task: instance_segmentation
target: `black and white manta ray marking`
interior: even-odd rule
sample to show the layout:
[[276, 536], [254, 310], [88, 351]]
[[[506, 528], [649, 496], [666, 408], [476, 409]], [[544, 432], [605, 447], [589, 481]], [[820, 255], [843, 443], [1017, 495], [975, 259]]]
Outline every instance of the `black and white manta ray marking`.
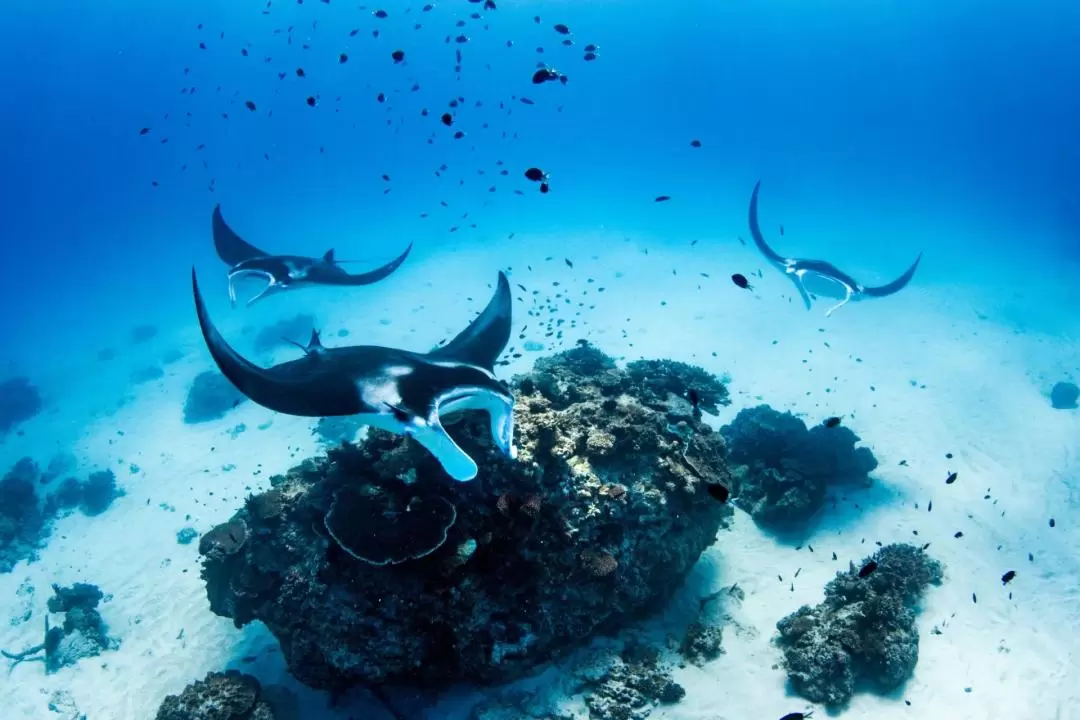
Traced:
[[447, 434], [439, 418], [468, 408], [487, 411], [492, 435], [497, 448], [513, 459], [517, 455], [513, 442], [513, 398], [507, 386], [494, 376], [493, 367], [510, 337], [512, 300], [507, 277], [500, 271], [496, 292], [483, 312], [463, 331], [444, 346], [425, 354], [378, 346], [323, 347], [316, 332], [304, 349], [306, 356], [267, 368], [258, 367], [237, 353], [218, 332], [208, 314], [193, 267], [192, 282], [195, 304], [204, 340], [221, 372], [247, 397], [270, 410], [296, 416], [317, 417], [359, 415], [365, 424], [414, 438], [435, 456], [449, 475], [459, 481], [469, 481], [477, 475], [477, 463]]
[[921, 260], [922, 252], [904, 274], [886, 285], [875, 287], [864, 286], [849, 275], [828, 262], [810, 259], [786, 258], [775, 252], [766, 242], [760, 229], [758, 218], [758, 198], [760, 181], [754, 187], [749, 208], [749, 221], [750, 231], [758, 249], [772, 265], [786, 274], [794, 283], [807, 309], [811, 308], [811, 295], [835, 298], [842, 301], [825, 312], [827, 316], [850, 301], [859, 301], [868, 298], [883, 297], [897, 293], [911, 281]]
[[267, 279], [267, 287], [247, 301], [248, 305], [271, 294], [294, 288], [316, 286], [358, 286], [372, 284], [389, 276], [404, 262], [412, 248], [412, 243], [397, 257], [388, 263], [365, 273], [351, 274], [340, 268], [341, 261], [335, 259], [334, 250], [329, 250], [320, 258], [291, 255], [271, 255], [251, 245], [234, 232], [225, 221], [218, 204], [213, 211], [212, 223], [215, 248], [219, 257], [231, 267], [228, 273], [230, 301], [236, 306], [235, 278], [254, 276]]

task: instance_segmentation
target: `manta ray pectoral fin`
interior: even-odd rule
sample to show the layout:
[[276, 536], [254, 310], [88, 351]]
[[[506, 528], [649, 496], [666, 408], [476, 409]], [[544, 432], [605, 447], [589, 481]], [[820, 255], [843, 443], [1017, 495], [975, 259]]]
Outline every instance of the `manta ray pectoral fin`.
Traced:
[[865, 287], [861, 288], [861, 294], [872, 297], [884, 297], [898, 292], [906, 286], [912, 279], [921, 261], [922, 252], [920, 252], [917, 258], [911, 266], [906, 270], [904, 274], [886, 285], [874, 287]]
[[475, 365], [490, 371], [507, 344], [511, 334], [512, 314], [512, 297], [507, 276], [500, 270], [495, 293], [483, 311], [472, 322], [469, 326], [446, 344], [430, 352], [427, 357], [437, 360], [448, 360]]
[[758, 197], [760, 186], [760, 181], [758, 181], [753, 190], [749, 208], [748, 221], [752, 237], [758, 250], [773, 264], [777, 266], [783, 266], [789, 261], [780, 255], [768, 245], [760, 229], [758, 214]]
[[212, 219], [212, 231], [216, 251], [220, 259], [229, 265], [233, 266], [256, 257], [266, 257], [267, 253], [244, 241], [224, 220], [219, 203], [214, 209]]
[[408, 426], [406, 432], [418, 442], [436, 458], [450, 477], [459, 482], [472, 481], [478, 473], [478, 467], [475, 461], [463, 450], [456, 443], [445, 430], [436, 416], [427, 421], [418, 419]]

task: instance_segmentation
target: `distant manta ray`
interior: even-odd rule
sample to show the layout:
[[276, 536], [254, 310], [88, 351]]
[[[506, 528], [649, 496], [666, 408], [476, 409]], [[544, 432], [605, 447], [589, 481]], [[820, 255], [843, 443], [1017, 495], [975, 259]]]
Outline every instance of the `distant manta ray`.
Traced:
[[192, 282], [195, 305], [204, 340], [218, 368], [238, 390], [259, 405], [283, 414], [310, 417], [357, 416], [365, 424], [414, 438], [433, 455], [452, 478], [459, 481], [473, 480], [479, 470], [476, 462], [448, 435], [439, 418], [466, 409], [485, 410], [489, 416], [491, 433], [496, 446], [510, 458], [517, 457], [513, 441], [513, 397], [507, 386], [496, 378], [492, 368], [508, 342], [511, 330], [512, 299], [507, 277], [500, 272], [495, 294], [483, 312], [449, 343], [425, 354], [378, 346], [324, 347], [314, 331], [302, 357], [267, 368], [257, 367], [234, 350], [215, 328], [208, 314], [193, 267]]
[[826, 318], [848, 302], [888, 296], [898, 292], [910, 282], [921, 260], [921, 251], [913, 264], [899, 277], [888, 284], [876, 287], [864, 286], [849, 275], [828, 262], [810, 259], [786, 258], [775, 252], [766, 242], [760, 229], [758, 218], [758, 198], [760, 181], [754, 187], [749, 207], [749, 221], [750, 231], [758, 249], [772, 265], [783, 272], [793, 281], [807, 309], [811, 309], [811, 292], [816, 296], [829, 297], [842, 300], [826, 312]]
[[236, 306], [235, 278], [253, 276], [265, 278], [268, 282], [267, 287], [247, 301], [247, 306], [266, 296], [288, 289], [320, 285], [327, 286], [359, 286], [372, 284], [389, 276], [404, 262], [412, 248], [412, 243], [395, 259], [384, 265], [366, 273], [350, 274], [339, 266], [340, 261], [335, 259], [333, 249], [329, 250], [320, 258], [292, 255], [272, 255], [257, 248], [247, 242], [231, 229], [224, 219], [219, 204], [214, 208], [212, 221], [214, 244], [218, 255], [230, 268], [228, 273], [230, 301]]

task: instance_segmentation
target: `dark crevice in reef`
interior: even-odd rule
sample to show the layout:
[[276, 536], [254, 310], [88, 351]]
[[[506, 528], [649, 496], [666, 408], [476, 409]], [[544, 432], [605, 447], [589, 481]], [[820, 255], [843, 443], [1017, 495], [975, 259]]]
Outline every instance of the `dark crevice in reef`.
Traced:
[[668, 598], [729, 518], [732, 510], [706, 493], [706, 483], [730, 481], [722, 438], [708, 427], [685, 398], [690, 384], [711, 408], [729, 402], [724, 384], [695, 367], [669, 361], [633, 363], [624, 371], [599, 350], [586, 345], [537, 362], [532, 372], [514, 379], [517, 461], [510, 461], [492, 446], [486, 416], [468, 413], [446, 419], [450, 431], [481, 468], [474, 482], [453, 483], [434, 459], [410, 440], [375, 430], [359, 446], [344, 445], [272, 479], [271, 490], [251, 497], [233, 519], [207, 533], [199, 543], [211, 609], [241, 626], [260, 619], [279, 639], [291, 672], [307, 685], [336, 691], [388, 682], [435, 688], [459, 681], [494, 683], [515, 679], [579, 646], [598, 633], [620, 629]]

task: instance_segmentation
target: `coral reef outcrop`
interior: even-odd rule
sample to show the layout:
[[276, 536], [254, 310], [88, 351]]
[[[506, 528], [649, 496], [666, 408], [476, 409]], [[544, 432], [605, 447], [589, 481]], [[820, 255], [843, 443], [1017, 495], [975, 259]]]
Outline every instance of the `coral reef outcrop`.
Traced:
[[30, 458], [23, 458], [0, 480], [0, 573], [10, 572], [21, 559], [33, 560], [37, 558], [37, 552], [45, 543], [50, 533], [51, 518], [41, 510], [35, 488], [39, 474], [37, 466]]
[[223, 418], [228, 411], [247, 400], [217, 369], [203, 372], [195, 377], [187, 393], [183, 410], [185, 424], [196, 424]]
[[277, 720], [278, 716], [269, 702], [262, 697], [262, 688], [257, 678], [232, 670], [224, 672], [211, 672], [204, 679], [189, 684], [180, 695], [170, 695], [165, 698], [155, 715], [155, 720]]
[[691, 367], [669, 362], [640, 365], [637, 373], [619, 369], [612, 359], [584, 342], [572, 350], [538, 361], [532, 372], [514, 379], [517, 461], [510, 460], [492, 445], [486, 417], [470, 413], [444, 418], [450, 432], [481, 468], [472, 482], [452, 482], [435, 459], [411, 440], [373, 429], [360, 445], [344, 445], [272, 479], [272, 489], [249, 498], [243, 510], [199, 541], [211, 610], [241, 626], [259, 619], [277, 636], [292, 674], [310, 686], [335, 690], [390, 681], [434, 688], [462, 680], [489, 683], [512, 680], [586, 642], [594, 634], [619, 629], [668, 598], [732, 513], [705, 490], [708, 483], [729, 482], [723, 438], [701, 422], [685, 397], [687, 377], [699, 385], [698, 394], [720, 404], [727, 398], [722, 383]]
[[721, 432], [728, 444], [730, 461], [734, 477], [733, 502], [752, 516], [760, 525], [783, 529], [802, 524], [823, 506], [829, 486], [839, 484], [867, 484], [870, 474], [879, 464], [869, 448], [855, 447], [860, 439], [848, 427], [819, 425], [808, 429], [803, 421], [788, 412], [782, 413], [766, 405], [741, 410], [731, 424], [721, 427]]
[[943, 576], [943, 566], [919, 548], [905, 544], [893, 544], [881, 548], [859, 568], [852, 567], [827, 584], [824, 602], [814, 607], [805, 606], [778, 622], [779, 637], [776, 642], [783, 650], [788, 677], [795, 691], [808, 700], [835, 708], [845, 705], [853, 695], [858, 683], [866, 683], [884, 692], [897, 688], [912, 675], [918, 658], [919, 638], [915, 622], [915, 606], [928, 585], [941, 583]]
[[23, 457], [0, 480], [0, 573], [9, 573], [20, 560], [34, 561], [50, 535], [53, 521], [59, 516], [67, 514], [77, 507], [90, 516], [99, 514], [108, 508], [114, 499], [125, 493], [116, 486], [116, 478], [111, 470], [95, 472], [84, 482], [68, 477], [40, 503], [36, 487], [53, 481], [52, 471], [62, 469], [60, 463], [50, 463], [50, 471], [43, 474], [33, 458]]
[[38, 414], [44, 405], [37, 387], [33, 385], [27, 377], [18, 376], [0, 382], [0, 436], [4, 435], [16, 426]]
[[46, 617], [44, 642], [17, 653], [0, 651], [3, 656], [13, 661], [12, 667], [22, 662], [39, 660], [44, 663], [47, 674], [55, 673], [63, 667], [75, 665], [81, 659], [100, 655], [104, 650], [115, 650], [120, 646], [119, 640], [108, 635], [108, 628], [97, 609], [104, 596], [98, 587], [90, 584], [78, 583], [68, 588], [53, 584], [54, 597], [49, 598], [47, 606], [50, 613], [61, 613], [65, 615], [63, 626], [51, 626]]
[[1050, 398], [1053, 409], [1077, 409], [1080, 398], [1080, 388], [1074, 383], [1067, 381], [1063, 381], [1055, 384], [1052, 388]]

